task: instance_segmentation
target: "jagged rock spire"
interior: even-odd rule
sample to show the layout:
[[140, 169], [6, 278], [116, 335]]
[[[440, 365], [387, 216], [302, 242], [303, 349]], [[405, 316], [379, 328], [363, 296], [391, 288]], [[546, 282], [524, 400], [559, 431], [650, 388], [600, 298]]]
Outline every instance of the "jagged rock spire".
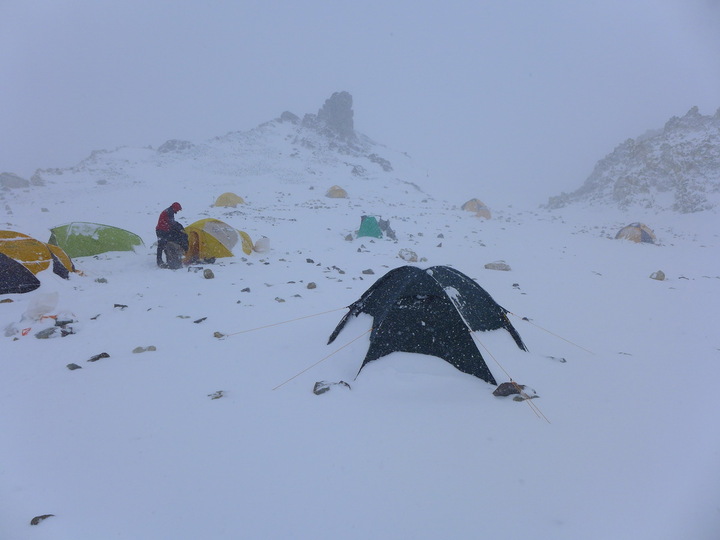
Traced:
[[331, 97], [327, 99], [322, 107], [318, 112], [317, 119], [328, 128], [339, 135], [347, 138], [355, 136], [353, 118], [354, 114], [352, 109], [353, 99], [350, 93], [343, 91], [333, 93]]

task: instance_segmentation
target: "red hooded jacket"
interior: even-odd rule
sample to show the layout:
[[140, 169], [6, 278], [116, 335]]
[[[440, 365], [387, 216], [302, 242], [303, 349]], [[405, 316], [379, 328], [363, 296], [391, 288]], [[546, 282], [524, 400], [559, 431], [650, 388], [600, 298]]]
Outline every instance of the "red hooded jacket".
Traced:
[[159, 217], [158, 222], [156, 226], [156, 231], [163, 231], [168, 232], [172, 230], [173, 226], [176, 222], [174, 217], [176, 212], [180, 211], [182, 208], [179, 203], [176, 202], [162, 212]]

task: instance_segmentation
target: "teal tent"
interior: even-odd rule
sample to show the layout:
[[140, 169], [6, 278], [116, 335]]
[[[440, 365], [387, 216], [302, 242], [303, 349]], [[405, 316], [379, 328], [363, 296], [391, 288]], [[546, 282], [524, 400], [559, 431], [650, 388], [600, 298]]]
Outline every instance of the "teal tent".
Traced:
[[361, 222], [360, 227], [357, 232], [357, 237], [367, 237], [382, 238], [383, 234], [379, 224], [376, 218], [372, 216], [361, 216]]
[[143, 245], [143, 241], [138, 235], [123, 229], [107, 225], [84, 222], [72, 222], [52, 229], [48, 243], [60, 247], [71, 257], [77, 257], [90, 256], [111, 251], [134, 251], [135, 247]]

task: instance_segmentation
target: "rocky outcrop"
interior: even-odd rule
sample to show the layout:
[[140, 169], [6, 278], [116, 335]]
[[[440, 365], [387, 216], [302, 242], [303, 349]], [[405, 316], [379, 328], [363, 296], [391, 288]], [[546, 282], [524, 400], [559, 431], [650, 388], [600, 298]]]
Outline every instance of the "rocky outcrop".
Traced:
[[720, 204], [720, 108], [713, 117], [700, 115], [697, 107], [693, 107], [681, 118], [673, 117], [659, 130], [647, 133], [635, 139], [629, 139], [621, 144], [611, 153], [597, 163], [593, 171], [582, 186], [575, 191], [550, 198], [546, 206], [550, 208], [557, 208], [579, 202], [610, 205], [625, 209], [636, 207], [660, 210], [672, 210], [682, 213], [688, 213], [708, 210]]
[[0, 188], [11, 189], [24, 188], [30, 186], [30, 181], [19, 176], [13, 173], [5, 172], [0, 174]]
[[325, 102], [316, 115], [306, 114], [303, 120], [303, 126], [313, 128], [323, 132], [327, 132], [345, 139], [353, 139], [356, 137], [354, 129], [354, 113], [352, 108], [353, 102], [352, 95], [345, 91], [333, 93]]
[[158, 148], [157, 152], [162, 154], [165, 153], [181, 153], [192, 149], [195, 145], [191, 142], [183, 140], [173, 139], [167, 141]]

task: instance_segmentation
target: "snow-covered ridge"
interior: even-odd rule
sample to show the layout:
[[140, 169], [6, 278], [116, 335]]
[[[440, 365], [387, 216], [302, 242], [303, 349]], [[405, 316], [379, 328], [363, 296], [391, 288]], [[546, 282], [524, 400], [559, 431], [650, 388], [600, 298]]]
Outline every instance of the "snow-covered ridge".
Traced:
[[[75, 166], [63, 169], [40, 169], [33, 175], [32, 184], [37, 185], [59, 182], [70, 184], [82, 178], [82, 183], [92, 178], [92, 183], [103, 185], [118, 182], [136, 181], [141, 169], [145, 178], [149, 168], [195, 170], [199, 176], [217, 175], [232, 178], [239, 183], [247, 179], [267, 176], [286, 184], [307, 184], [322, 176], [327, 169], [333, 169], [332, 176], [339, 177], [333, 182], [381, 179], [383, 184], [397, 181], [414, 182], [418, 173], [406, 154], [389, 149], [353, 129], [352, 97], [346, 92], [337, 92], [330, 97], [316, 114], [305, 114], [303, 119], [292, 113], [287, 112], [248, 131], [235, 131], [200, 142], [173, 139], [166, 141], [155, 149], [151, 146], [141, 148], [121, 147], [114, 150], [96, 150]], [[32, 182], [26, 181], [22, 186], [27, 187]]]
[[712, 209], [720, 204], [720, 108], [713, 117], [700, 115], [697, 107], [693, 107], [682, 118], [672, 117], [662, 129], [623, 142], [611, 153], [597, 163], [593, 171], [581, 187], [570, 193], [565, 193], [549, 198], [547, 208], [558, 208], [575, 203], [616, 206], [621, 209], [644, 208], [658, 211], [670, 210], [682, 213], [691, 213]]

